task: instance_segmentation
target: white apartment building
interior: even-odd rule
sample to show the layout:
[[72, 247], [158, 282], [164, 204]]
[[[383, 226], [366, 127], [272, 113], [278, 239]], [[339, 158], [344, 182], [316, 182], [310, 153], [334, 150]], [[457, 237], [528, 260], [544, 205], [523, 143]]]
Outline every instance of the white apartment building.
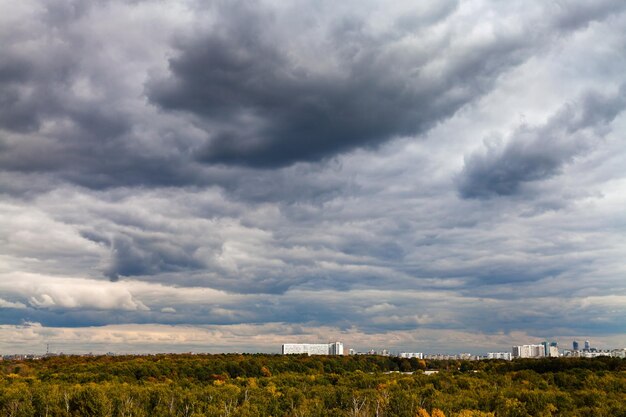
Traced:
[[329, 343], [329, 354], [332, 355], [343, 355], [344, 353], [343, 347], [343, 343], [339, 342], [331, 342], [333, 343]]
[[549, 357], [559, 357], [560, 355], [559, 350], [557, 346], [549, 346], [548, 349], [549, 349], [548, 354]]
[[423, 359], [423, 353], [421, 352], [403, 352], [399, 354], [400, 359], [401, 358], [412, 358]]
[[613, 349], [611, 352], [611, 356], [613, 357], [626, 358], [626, 348], [622, 348], [624, 349]]
[[282, 344], [282, 354], [306, 354], [310, 356], [313, 355], [343, 355], [343, 343], [339, 342], [331, 342], [333, 343], [317, 344]]
[[487, 359], [498, 359], [511, 360], [513, 355], [509, 352], [489, 352], [487, 355]]
[[531, 344], [533, 345], [528, 345], [512, 346], [512, 358], [536, 358], [545, 357], [545, 349], [544, 345], [538, 344]]

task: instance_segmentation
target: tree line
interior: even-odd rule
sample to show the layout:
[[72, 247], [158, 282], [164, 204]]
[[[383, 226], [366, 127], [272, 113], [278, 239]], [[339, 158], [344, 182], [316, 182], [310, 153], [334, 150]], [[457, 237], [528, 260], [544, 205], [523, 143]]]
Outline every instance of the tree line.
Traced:
[[[227, 354], [223, 355], [164, 355], [148, 356], [52, 357], [39, 360], [0, 361], [0, 415], [15, 417], [22, 416], [101, 416], [105, 417], [158, 416], [182, 417], [221, 416], [225, 417], [264, 416], [444, 417], [501, 416], [626, 416], [626, 360], [615, 358], [574, 358], [504, 361], [429, 361], [377, 356], [298, 356]], [[422, 370], [439, 370], [437, 374], [425, 375]]]

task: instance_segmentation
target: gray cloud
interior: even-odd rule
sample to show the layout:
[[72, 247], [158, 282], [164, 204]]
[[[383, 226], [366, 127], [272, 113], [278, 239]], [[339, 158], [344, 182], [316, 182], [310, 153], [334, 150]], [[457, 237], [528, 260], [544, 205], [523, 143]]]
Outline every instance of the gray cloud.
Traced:
[[[623, 1], [507, 2], [309, 2], [287, 3], [111, 1], [95, 2], [26, 0], [10, 4], [0, 4], [0, 125], [0, 349], [22, 350], [47, 338], [82, 351], [109, 343], [128, 349], [198, 350], [199, 346], [272, 350], [284, 341], [342, 339], [352, 345], [446, 350], [488, 345], [499, 349], [540, 338], [585, 336], [623, 344], [625, 221], [624, 90], [616, 92], [626, 73]], [[503, 139], [480, 140], [500, 131]]]
[[[346, 19], [335, 24], [325, 41], [332, 44], [325, 59], [335, 63], [332, 70], [315, 71], [302, 66], [264, 32], [271, 19], [260, 12], [243, 7], [230, 7], [218, 17], [225, 22], [216, 33], [211, 33], [180, 46], [180, 55], [170, 61], [172, 76], [168, 79], [151, 81], [148, 91], [151, 99], [165, 109], [190, 111], [209, 123], [212, 136], [206, 148], [197, 155], [204, 162], [231, 163], [265, 167], [286, 165], [301, 160], [314, 160], [359, 146], [375, 145], [394, 137], [424, 131], [443, 117], [447, 117], [488, 86], [477, 82], [472, 84], [473, 91], [460, 92], [460, 96], [445, 97], [445, 92], [455, 89], [454, 83], [465, 84], [490, 67], [507, 67], [512, 58], [503, 46], [501, 55], [488, 49], [485, 56], [475, 61], [477, 68], [469, 68], [466, 75], [462, 69], [453, 76], [441, 81], [422, 74], [420, 70], [432, 58], [415, 53], [407, 59], [405, 50], [399, 56], [392, 48], [413, 34], [415, 30], [378, 38], [368, 32], [364, 22]], [[225, 127], [213, 129], [211, 125], [220, 122]]]
[[[496, 10], [519, 23], [517, 27], [492, 19], [485, 23], [459, 11], [459, 5], [453, 1], [390, 13], [383, 27], [373, 25], [367, 8], [333, 10], [304, 3], [311, 16], [305, 16], [296, 8], [271, 6], [259, 3], [223, 3], [170, 5], [177, 13], [158, 15], [163, 30], [157, 35], [147, 31], [151, 21], [131, 22], [126, 9], [155, 16], [154, 2], [109, 2], [106, 7], [99, 3], [56, 2], [41, 8], [18, 8], [5, 26], [17, 28], [2, 35], [7, 46], [0, 57], [0, 127], [0, 166], [8, 171], [44, 173], [90, 188], [133, 186], [233, 185], [232, 178], [256, 175], [220, 168], [214, 164], [280, 167], [299, 161], [317, 161], [361, 147], [374, 148], [394, 138], [422, 134], [491, 91], [499, 77], [517, 67], [552, 40], [619, 11], [620, 3], [608, 2], [586, 7], [589, 19], [582, 19], [575, 3], [556, 8]], [[144, 93], [162, 111], [146, 106]], [[193, 17], [176, 18], [193, 9]], [[536, 25], [536, 16], [551, 16]], [[573, 22], [566, 25], [557, 23], [564, 19]]]
[[623, 5], [620, 1], [612, 0], [604, 0], [591, 3], [574, 0], [567, 0], [554, 3], [549, 6], [550, 10], [553, 14], [553, 19], [557, 26], [567, 29], [577, 28], [588, 25], [589, 23], [603, 19], [610, 15], [623, 10]]
[[131, 239], [125, 236], [117, 236], [111, 245], [112, 255], [112, 260], [103, 273], [113, 280], [117, 280], [120, 275], [126, 276], [141, 275], [149, 275], [161, 272], [169, 272], [178, 270], [195, 269], [201, 268], [202, 264], [196, 260], [185, 250], [174, 245], [168, 245], [162, 241], [152, 245], [149, 243], [146, 245], [137, 244]]
[[[414, 27], [407, 27], [407, 22], [381, 34], [374, 33], [365, 21], [355, 17], [337, 17], [316, 42], [324, 45], [317, 53], [332, 65], [320, 69], [304, 65], [298, 51], [314, 45], [284, 43], [269, 27], [277, 23], [277, 16], [257, 7], [235, 3], [215, 10], [220, 26], [203, 35], [180, 41], [178, 55], [170, 60], [171, 75], [166, 78], [153, 78], [148, 84], [148, 96], [164, 110], [182, 110], [198, 116], [196, 120], [211, 136], [205, 148], [197, 153], [197, 158], [204, 162], [270, 167], [283, 166], [298, 161], [314, 161], [359, 147], [372, 147], [397, 137], [422, 133], [490, 90], [498, 76], [522, 62], [549, 37], [555, 29], [522, 21], [523, 31], [513, 31], [503, 25], [495, 27], [491, 36], [473, 39], [471, 35], [450, 32], [434, 37], [428, 33], [444, 17], [434, 16], [432, 21], [418, 21]], [[612, 8], [602, 8], [587, 19], [571, 18], [566, 30], [575, 29], [618, 8], [614, 3]], [[450, 8], [446, 17], [455, 22], [454, 9]], [[559, 10], [563, 19], [570, 15]]]
[[517, 128], [506, 142], [486, 143], [486, 150], [473, 153], [465, 158], [465, 165], [458, 180], [458, 186], [461, 196], [465, 198], [484, 198], [513, 195], [520, 193], [524, 184], [548, 179], [559, 174], [564, 166], [572, 162], [574, 158], [592, 150], [598, 142], [608, 131], [608, 126], [626, 105], [626, 88], [622, 87], [617, 94], [603, 95], [596, 93], [588, 93], [577, 103], [567, 105], [547, 121], [545, 125], [536, 127], [524, 126]]

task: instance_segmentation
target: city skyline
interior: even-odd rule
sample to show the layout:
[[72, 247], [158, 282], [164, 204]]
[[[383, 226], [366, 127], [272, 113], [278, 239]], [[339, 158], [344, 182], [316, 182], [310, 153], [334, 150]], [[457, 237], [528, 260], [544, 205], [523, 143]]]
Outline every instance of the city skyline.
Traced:
[[394, 347], [403, 351], [460, 352], [469, 347], [483, 353], [546, 340], [589, 341], [600, 347], [626, 347], [626, 81], [626, 4], [623, 0], [499, 1], [480, 0], [408, 1], [168, 1], [0, 0], [0, 353], [36, 350], [49, 343], [52, 349], [101, 352], [272, 351], [285, 342], [341, 340], [360, 349]]
[[[237, 354], [241, 353], [254, 354], [285, 354], [287, 349], [291, 353], [327, 354], [334, 355], [337, 351], [341, 355], [363, 354], [386, 355], [405, 357], [431, 358], [438, 355], [449, 355], [454, 356], [470, 354], [475, 356], [500, 358], [501, 353], [508, 353], [509, 359], [520, 355], [515, 355], [516, 348], [527, 347], [549, 347], [557, 350], [547, 353], [541, 357], [578, 356], [577, 352], [599, 352], [626, 351], [626, 346], [600, 346], [592, 345], [590, 340], [585, 340], [585, 346], [580, 347], [575, 340], [561, 345], [556, 341], [526, 341], [521, 345], [500, 346], [499, 349], [481, 350], [471, 346], [465, 346], [458, 350], [446, 349], [435, 351], [424, 349], [419, 349], [419, 346], [368, 346], [344, 345], [343, 341], [327, 339], [327, 342], [308, 340], [301, 340], [284, 343], [279, 346], [273, 346], [265, 350], [225, 348], [221, 349], [208, 346], [194, 346], [197, 350], [185, 350], [178, 345], [176, 350], [149, 350], [143, 351], [133, 350], [123, 351], [107, 350], [85, 351], [66, 344], [53, 345], [49, 343], [29, 351], [0, 352], [0, 357], [31, 355], [40, 356], [53, 355], [106, 355], [110, 354], [123, 355], [180, 354]], [[62, 350], [63, 346], [70, 348]], [[320, 353], [323, 349], [326, 353]], [[534, 353], [529, 357], [535, 357]]]

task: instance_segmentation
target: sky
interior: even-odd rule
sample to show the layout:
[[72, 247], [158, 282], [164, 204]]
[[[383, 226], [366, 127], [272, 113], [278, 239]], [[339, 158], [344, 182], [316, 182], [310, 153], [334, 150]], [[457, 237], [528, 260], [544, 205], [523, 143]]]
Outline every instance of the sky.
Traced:
[[248, 1], [68, 0], [0, 0], [0, 354], [54, 352], [279, 352], [281, 343], [342, 341], [347, 348], [424, 352], [470, 352], [509, 351], [512, 345], [556, 340], [563, 347], [588, 339], [596, 348], [626, 348], [626, 4], [623, 0], [399, 1], [345, 0]]

